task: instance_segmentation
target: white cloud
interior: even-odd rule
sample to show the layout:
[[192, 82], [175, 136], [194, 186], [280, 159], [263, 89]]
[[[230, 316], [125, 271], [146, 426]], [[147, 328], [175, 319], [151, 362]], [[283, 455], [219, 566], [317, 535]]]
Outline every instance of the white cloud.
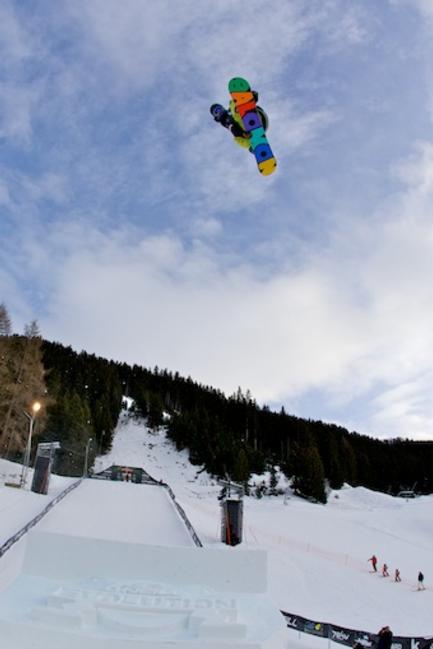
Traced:
[[29, 45], [28, 35], [17, 19], [11, 4], [8, 0], [4, 0], [0, 6], [0, 56], [2, 60], [10, 66], [15, 65], [30, 57], [31, 53], [31, 49]]
[[270, 134], [270, 139], [276, 140], [276, 146], [280, 152], [286, 156], [292, 155], [295, 152], [303, 151], [311, 152], [311, 145], [323, 131], [338, 120], [338, 115], [327, 109], [306, 111], [296, 107], [293, 100], [286, 98], [279, 98], [272, 102], [272, 95], [270, 103], [271, 107], [272, 120]]
[[259, 401], [276, 402], [290, 401], [313, 389], [323, 391], [337, 410], [365, 397], [365, 414], [356, 427], [378, 434], [427, 437], [433, 435], [433, 415], [426, 396], [433, 390], [433, 292], [430, 281], [433, 276], [433, 219], [424, 216], [431, 208], [430, 194], [425, 194], [424, 174], [428, 144], [423, 144], [403, 168], [408, 185], [374, 217], [359, 225], [349, 219], [334, 233], [325, 250], [313, 247], [294, 267], [280, 265], [273, 274], [263, 277], [262, 268], [241, 258], [219, 253], [204, 239], [188, 247], [174, 234], [148, 236], [126, 229], [106, 234], [78, 223], [56, 227], [41, 241], [36, 237], [24, 248], [28, 271], [36, 274], [46, 291], [47, 310], [41, 322], [44, 335], [108, 357], [173, 369], [231, 393], [240, 385], [251, 390]]
[[368, 31], [369, 16], [369, 11], [364, 9], [363, 4], [356, 6], [355, 4], [349, 5], [343, 3], [342, 5], [332, 0], [324, 3], [322, 9], [324, 13], [328, 12], [338, 17], [330, 26], [327, 38], [334, 48], [343, 48], [347, 42], [354, 45], [360, 44], [367, 40], [370, 35]]
[[6, 206], [10, 205], [10, 195], [8, 187], [6, 183], [2, 180], [0, 180], [0, 205]]
[[415, 0], [415, 5], [419, 7], [420, 10], [426, 18], [431, 19], [433, 19], [433, 5], [431, 0]]
[[259, 280], [251, 266], [235, 266], [230, 269], [220, 267], [219, 261], [208, 248], [197, 246], [189, 252], [171, 238], [153, 238], [134, 244], [100, 237], [96, 250], [80, 249], [73, 251], [60, 274], [49, 318], [45, 319], [44, 328], [48, 335], [68, 340], [74, 344], [119, 358], [173, 367], [204, 381], [221, 386], [230, 392], [240, 385], [248, 385], [259, 398], [270, 399], [288, 389], [297, 392], [312, 384], [320, 384], [337, 376], [343, 364], [356, 353], [346, 317], [337, 323], [334, 318], [336, 296], [327, 281], [307, 271], [296, 276], [278, 276], [268, 281]]
[[63, 203], [67, 197], [68, 189], [67, 179], [59, 174], [48, 172], [38, 176], [21, 176], [19, 180], [20, 186], [21, 198], [25, 195], [25, 201], [34, 206], [41, 200], [49, 200], [59, 204]]
[[15, 333], [23, 333], [25, 323], [31, 322], [34, 318], [31, 307], [22, 292], [18, 281], [16, 281], [13, 275], [10, 271], [9, 264], [5, 264], [1, 254], [0, 255], [0, 301], [6, 304], [12, 320], [12, 328]]
[[[168, 71], [179, 70], [183, 79], [186, 71], [193, 70], [201, 76], [195, 82], [216, 88], [221, 79], [225, 81], [236, 73], [232, 66], [248, 66], [244, 74], [267, 70], [277, 73], [288, 52], [293, 51], [308, 32], [314, 22], [314, 13], [308, 16], [305, 3], [293, 2], [278, 2], [271, 7], [256, 0], [244, 1], [232, 4], [218, 0], [211, 2], [197, 3], [192, 0], [184, 0], [175, 5], [167, 0], [154, 0], [144, 3], [139, 0], [130, 0], [121, 6], [114, 0], [95, 0], [91, 2], [76, 2], [71, 8], [71, 13], [87, 34], [87, 40], [83, 47], [90, 47], [97, 61], [111, 65], [117, 71], [117, 75], [133, 85], [143, 88], [157, 81], [164, 92]], [[186, 88], [187, 93], [192, 92], [193, 88]], [[250, 33], [254, 25], [254, 38]]]
[[[141, 89], [151, 86], [159, 76], [161, 85], [164, 85], [164, 65], [168, 65], [172, 51], [172, 41], [182, 23], [189, 20], [189, 12], [183, 3], [174, 5], [166, 0], [152, 1], [144, 3], [139, 0], [129, 0], [122, 5], [112, 0], [94, 0], [90, 2], [76, 2], [69, 6], [70, 16], [76, 20], [83, 30], [84, 39], [81, 44], [86, 58], [99, 68], [103, 76], [109, 76], [113, 85], [135, 86]], [[115, 72], [110, 74], [109, 68]]]
[[223, 228], [221, 223], [218, 219], [211, 217], [205, 217], [201, 218], [197, 217], [198, 218], [193, 219], [190, 230], [194, 237], [205, 238], [211, 238], [220, 234], [221, 234]]
[[371, 421], [373, 427], [388, 435], [428, 440], [432, 439], [432, 430], [433, 410], [431, 398], [431, 392], [433, 384], [433, 375], [429, 371], [420, 374], [408, 382], [404, 382], [385, 391], [373, 400], [374, 412]]
[[433, 143], [424, 141], [416, 144], [414, 153], [408, 160], [401, 162], [395, 166], [395, 172], [401, 181], [408, 186], [409, 190], [408, 196], [412, 201], [416, 198], [423, 200], [433, 193]]
[[394, 5], [402, 5], [418, 12], [424, 29], [420, 31], [418, 42], [418, 51], [420, 55], [420, 59], [417, 65], [421, 67], [423, 74], [423, 80], [425, 85], [426, 93], [429, 97], [429, 108], [430, 119], [433, 123], [433, 28], [433, 5], [432, 0], [388, 0]]
[[33, 111], [39, 97], [40, 89], [37, 83], [33, 80], [23, 80], [21, 72], [35, 55], [38, 48], [31, 35], [19, 19], [11, 3], [7, 0], [0, 5], [0, 59], [2, 67], [2, 79], [0, 83], [0, 139], [9, 138], [18, 144], [27, 146], [31, 138], [32, 130], [31, 124]]
[[23, 144], [27, 145], [30, 141], [32, 134], [32, 112], [39, 98], [39, 92], [37, 87], [31, 85], [27, 86], [23, 86], [15, 83], [0, 82], [0, 139], [5, 138], [9, 138]]

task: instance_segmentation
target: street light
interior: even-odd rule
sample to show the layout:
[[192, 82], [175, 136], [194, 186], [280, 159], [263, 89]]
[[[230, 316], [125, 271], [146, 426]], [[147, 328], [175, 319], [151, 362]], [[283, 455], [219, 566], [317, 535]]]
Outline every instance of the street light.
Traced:
[[32, 414], [30, 414], [25, 410], [23, 411], [24, 415], [28, 418], [30, 423], [29, 428], [29, 432], [26, 446], [23, 459], [23, 463], [20, 483], [20, 487], [24, 487], [26, 481], [29, 464], [30, 463], [31, 445], [34, 422], [36, 416], [42, 407], [40, 401], [36, 401], [31, 405], [31, 410]]
[[86, 445], [85, 458], [84, 466], [83, 471], [83, 477], [86, 477], [88, 472], [88, 459], [89, 451], [92, 441], [93, 441], [92, 438], [89, 438]]

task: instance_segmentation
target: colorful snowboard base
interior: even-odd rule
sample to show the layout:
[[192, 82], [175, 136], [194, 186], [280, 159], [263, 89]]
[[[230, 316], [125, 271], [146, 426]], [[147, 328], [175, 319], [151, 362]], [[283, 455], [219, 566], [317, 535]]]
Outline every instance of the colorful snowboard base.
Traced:
[[244, 78], [236, 77], [231, 79], [228, 85], [228, 89], [235, 104], [237, 113], [240, 115], [245, 131], [251, 135], [250, 139], [251, 147], [257, 163], [259, 171], [263, 175], [270, 175], [276, 170], [277, 163], [268, 141], [259, 115], [256, 109], [256, 102], [249, 83]]

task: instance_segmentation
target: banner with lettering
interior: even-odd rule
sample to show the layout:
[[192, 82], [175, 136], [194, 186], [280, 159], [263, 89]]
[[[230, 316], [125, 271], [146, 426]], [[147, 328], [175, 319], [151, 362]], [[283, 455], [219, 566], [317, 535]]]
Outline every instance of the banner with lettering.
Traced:
[[[338, 626], [334, 624], [311, 620], [295, 614], [289, 613], [285, 611], [281, 611], [286, 621], [288, 627], [301, 632], [323, 637], [337, 643], [352, 647], [358, 642], [365, 649], [375, 649], [378, 639], [378, 635], [367, 632]], [[433, 637], [402, 637], [394, 636], [393, 639], [391, 649], [433, 649]]]

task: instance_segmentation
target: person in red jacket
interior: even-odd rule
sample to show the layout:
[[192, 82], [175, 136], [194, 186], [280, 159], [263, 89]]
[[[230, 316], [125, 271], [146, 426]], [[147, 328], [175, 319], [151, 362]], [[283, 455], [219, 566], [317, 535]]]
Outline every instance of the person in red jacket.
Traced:
[[372, 557], [369, 558], [368, 561], [371, 561], [374, 572], [377, 572], [377, 558], [373, 553]]

